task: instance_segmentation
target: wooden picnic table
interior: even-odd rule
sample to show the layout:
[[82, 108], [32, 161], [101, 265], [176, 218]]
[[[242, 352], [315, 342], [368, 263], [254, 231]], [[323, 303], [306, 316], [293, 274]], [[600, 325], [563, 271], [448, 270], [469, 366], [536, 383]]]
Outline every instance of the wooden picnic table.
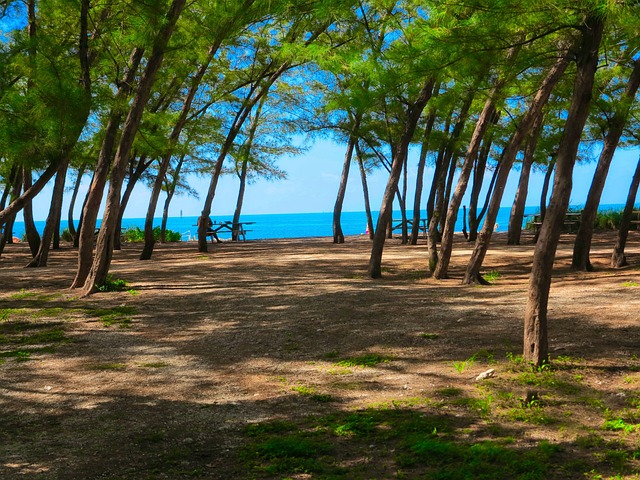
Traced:
[[[578, 226], [582, 213], [581, 211], [578, 212], [566, 212], [564, 220], [564, 226], [568, 227], [569, 233], [574, 233], [573, 229], [577, 224]], [[531, 218], [533, 219], [530, 223], [534, 226], [536, 235], [538, 233], [542, 225], [541, 213], [526, 214], [525, 217]]]
[[636, 226], [636, 229], [640, 229], [640, 210], [633, 210], [632, 213], [632, 220], [630, 220], [630, 224]]
[[230, 221], [226, 221], [220, 222], [215, 221], [212, 225], [207, 233], [207, 237], [211, 237], [211, 241], [213, 242], [218, 233], [231, 233], [232, 237], [242, 238], [242, 241], [246, 241], [246, 233], [252, 230], [246, 228], [246, 225], [252, 225], [257, 222], [239, 222], [235, 223], [235, 229], [234, 226], [234, 222]]
[[[426, 217], [419, 219], [419, 230], [423, 235], [426, 239], [428, 232], [428, 226]], [[402, 219], [392, 219], [392, 231], [398, 230], [402, 231], [404, 223]], [[406, 219], [407, 228], [407, 232], [408, 230], [409, 234], [413, 226], [413, 219]]]

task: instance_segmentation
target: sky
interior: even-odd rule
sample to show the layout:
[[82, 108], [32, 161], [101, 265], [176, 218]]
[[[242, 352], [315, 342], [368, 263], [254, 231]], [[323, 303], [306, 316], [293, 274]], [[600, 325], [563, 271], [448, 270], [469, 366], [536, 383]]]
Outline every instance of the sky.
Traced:
[[[346, 147], [327, 140], [316, 142], [304, 155], [293, 157], [282, 157], [277, 164], [288, 173], [288, 179], [269, 182], [261, 180], [247, 187], [242, 214], [296, 213], [327, 212], [333, 211]], [[629, 184], [638, 160], [639, 150], [617, 150], [600, 204], [620, 204], [625, 202]], [[191, 184], [200, 193], [200, 199], [184, 196], [175, 196], [170, 209], [170, 217], [200, 215], [210, 179], [192, 179]], [[235, 207], [239, 182], [234, 176], [223, 176], [219, 182], [212, 208], [212, 216], [233, 214]], [[586, 165], [576, 165], [574, 172], [574, 186], [570, 205], [584, 205], [596, 165], [596, 160]], [[357, 163], [352, 163], [343, 211], [364, 211], [364, 205], [361, 182]], [[141, 184], [136, 187], [124, 218], [145, 218], [150, 192], [148, 188]], [[368, 181], [372, 210], [379, 211], [388, 176], [387, 171], [382, 169], [370, 174]], [[49, 210], [51, 189], [49, 186], [34, 202], [34, 216], [36, 220], [45, 220]], [[538, 206], [544, 176], [538, 173], [532, 175], [527, 205]], [[519, 170], [512, 170], [501, 206], [511, 206], [517, 186]], [[409, 187], [408, 197], [412, 205], [417, 165], [417, 152], [412, 152], [409, 161]], [[87, 175], [73, 216], [77, 220], [80, 213], [80, 204], [90, 182]], [[425, 175], [425, 191], [422, 204], [424, 206], [433, 174], [433, 168], [427, 168]], [[70, 193], [66, 193], [62, 218], [66, 218]], [[155, 216], [161, 216], [164, 199], [162, 196]], [[462, 204], [469, 204], [466, 197]]]

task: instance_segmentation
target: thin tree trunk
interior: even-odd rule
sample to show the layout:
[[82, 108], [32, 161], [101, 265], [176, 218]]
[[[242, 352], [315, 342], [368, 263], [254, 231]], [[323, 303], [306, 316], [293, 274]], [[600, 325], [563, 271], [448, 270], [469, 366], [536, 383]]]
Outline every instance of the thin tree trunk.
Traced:
[[542, 115], [542, 109], [547, 102], [554, 88], [564, 73], [569, 62], [568, 57], [563, 54], [549, 71], [545, 77], [532, 102], [527, 112], [519, 124], [503, 152], [499, 166], [496, 184], [482, 229], [478, 236], [474, 250], [468, 263], [463, 283], [468, 284], [477, 282], [486, 283], [480, 276], [480, 269], [486, 255], [499, 211], [503, 195], [512, 167], [522, 143], [530, 131], [537, 118]]
[[[547, 208], [549, 192], [551, 185], [551, 178], [555, 170], [556, 162], [556, 157], [554, 156], [549, 163], [544, 177], [543, 182], [540, 199], [540, 206], [539, 211], [540, 223], [544, 222], [545, 217]], [[540, 229], [536, 227], [536, 231], [534, 239], [534, 243], [537, 243], [540, 231]]]
[[357, 142], [355, 145], [357, 159], [359, 167], [363, 191], [365, 210], [367, 221], [367, 226], [366, 230], [370, 239], [373, 240], [374, 236], [374, 228], [371, 209], [367, 181], [367, 177], [361, 151]]
[[164, 203], [162, 220], [161, 224], [160, 239], [161, 243], [164, 243], [166, 239], [166, 229], [170, 204], [175, 193], [178, 182], [180, 177], [180, 173], [186, 154], [182, 154], [172, 174], [172, 181], [167, 183], [166, 187], [167, 195]]
[[[33, 214], [32, 201], [30, 200], [25, 203], [23, 211], [23, 216], [25, 228], [25, 232], [30, 249], [32, 257], [36, 256], [39, 250], [41, 242], [41, 238], [34, 221]], [[32, 186], [32, 173], [31, 169], [27, 167], [23, 167], [22, 181], [25, 191]]]
[[510, 245], [519, 245], [521, 240], [523, 219], [526, 206], [531, 171], [535, 158], [535, 153], [544, 122], [544, 114], [538, 117], [532, 128], [532, 132], [528, 139], [524, 152], [521, 172], [515, 198], [510, 214], [507, 243]]
[[583, 271], [593, 271], [589, 256], [595, 221], [602, 194], [608, 174], [610, 165], [627, 121], [630, 108], [635, 99], [636, 93], [640, 84], [640, 59], [635, 61], [633, 70], [621, 99], [620, 104], [609, 125], [609, 131], [604, 140], [604, 144], [581, 217], [574, 245], [572, 261], [573, 269]]
[[[141, 154], [134, 169], [129, 171], [129, 178], [121, 200], [118, 215], [114, 237], [114, 250], [121, 250], [122, 229], [122, 225], [125, 212], [135, 187], [142, 176], [152, 164], [154, 160], [152, 159], [147, 162], [147, 154]], [[135, 154], [131, 157], [135, 158]]]
[[523, 356], [524, 360], [538, 366], [548, 362], [547, 309], [554, 259], [572, 189], [572, 175], [581, 135], [589, 113], [595, 74], [598, 63], [598, 52], [604, 26], [604, 19], [598, 14], [592, 14], [586, 18], [582, 28], [582, 42], [576, 54], [577, 69], [572, 98], [562, 138], [559, 143], [553, 192], [534, 252], [529, 289], [524, 318], [524, 343]]
[[452, 252], [454, 232], [460, 205], [467, 188], [468, 182], [472, 169], [477, 157], [483, 137], [496, 112], [495, 102], [501, 88], [501, 86], [496, 86], [486, 102], [476, 124], [469, 146], [467, 150], [456, 188], [448, 207], [441, 243], [438, 262], [434, 271], [434, 278], [441, 279], [447, 278], [448, 274], [448, 268]]
[[143, 48], [134, 48], [130, 56], [127, 70], [115, 96], [114, 103], [107, 124], [97, 163], [89, 190], [86, 196], [81, 216], [82, 222], [78, 236], [78, 264], [75, 278], [70, 288], [80, 288], [84, 285], [90, 270], [93, 259], [94, 240], [98, 214], [102, 200], [109, 173], [118, 132], [122, 118], [120, 111], [120, 105], [131, 92], [136, 73], [144, 52]]
[[48, 259], [49, 251], [55, 230], [58, 228], [62, 205], [68, 162], [67, 160], [61, 164], [57, 173], [52, 196], [51, 205], [39, 249], [35, 257], [27, 265], [27, 267], [46, 267]]
[[357, 139], [357, 134], [359, 127], [361, 115], [355, 113], [353, 120], [353, 124], [349, 138], [347, 148], [345, 154], [339, 187], [333, 211], [333, 243], [338, 244], [344, 243], [344, 235], [341, 226], [341, 216], [348, 180], [350, 168]]
[[113, 252], [114, 235], [119, 209], [121, 189], [130, 152], [141, 121], [144, 110], [150, 95], [157, 71], [162, 63], [166, 49], [186, 0], [173, 0], [162, 26], [155, 39], [152, 53], [149, 57], [127, 117], [123, 125], [121, 136], [110, 177], [109, 190], [101, 227], [97, 241], [94, 259], [91, 268], [82, 288], [82, 294], [87, 295], [95, 291], [98, 287], [106, 282]]
[[639, 159], [632, 180], [629, 190], [625, 206], [618, 231], [616, 242], [612, 253], [611, 264], [612, 268], [620, 268], [629, 264], [624, 253], [631, 219], [640, 182], [640, 157]]
[[85, 169], [85, 165], [82, 165], [78, 170], [77, 174], [76, 183], [75, 181], [68, 212], [68, 227], [70, 235], [75, 239], [77, 232], [74, 223], [74, 211], [75, 205], [81, 184]]
[[418, 122], [423, 110], [431, 97], [435, 81], [431, 79], [424, 83], [415, 101], [408, 107], [406, 119], [401, 137], [396, 150], [391, 172], [386, 187], [374, 236], [368, 271], [371, 278], [380, 278], [382, 258], [386, 229], [392, 218], [393, 198], [396, 191], [408, 151], [409, 146], [414, 134]]
[[[429, 142], [435, 121], [436, 117], [435, 108], [428, 116], [423, 137], [416, 178], [416, 184], [413, 207], [412, 229], [409, 241], [410, 245], [416, 245], [420, 230], [421, 205], [424, 182], [424, 174], [429, 147]], [[439, 84], [434, 89], [434, 96], [439, 90]]]

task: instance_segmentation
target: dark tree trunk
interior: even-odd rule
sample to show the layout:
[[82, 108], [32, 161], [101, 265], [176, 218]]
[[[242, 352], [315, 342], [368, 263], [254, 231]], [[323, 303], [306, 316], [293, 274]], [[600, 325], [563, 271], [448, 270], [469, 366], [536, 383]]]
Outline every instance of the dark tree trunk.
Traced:
[[634, 101], [636, 93], [640, 84], [640, 59], [635, 61], [634, 67], [620, 102], [621, 104], [609, 124], [609, 131], [604, 140], [604, 144], [581, 217], [574, 245], [572, 261], [573, 269], [583, 271], [593, 271], [589, 256], [595, 221], [601, 197], [609, 170], [610, 165], [627, 121], [630, 107]]
[[360, 173], [364, 199], [365, 210], [367, 221], [367, 226], [366, 230], [370, 239], [373, 240], [374, 236], [374, 228], [372, 215], [369, 197], [369, 193], [368, 189], [366, 172], [364, 164], [358, 143], [356, 143], [355, 147]]
[[[114, 237], [114, 250], [120, 250], [122, 241], [122, 225], [127, 206], [135, 187], [142, 176], [148, 169], [153, 164], [154, 160], [147, 160], [147, 155], [144, 154], [139, 157], [134, 169], [130, 169], [128, 181], [120, 203], [120, 204]], [[135, 154], [133, 156], [135, 159]]]
[[531, 171], [535, 157], [535, 153], [544, 122], [544, 114], [539, 116], [532, 128], [532, 132], [528, 139], [524, 152], [522, 167], [517, 190], [510, 214], [508, 229], [508, 238], [507, 243], [510, 245], [519, 245], [521, 240], [523, 222], [529, 185]]
[[572, 189], [572, 175], [581, 135], [589, 113], [595, 74], [598, 63], [598, 52], [604, 26], [604, 19], [599, 15], [591, 15], [586, 18], [582, 28], [582, 42], [576, 53], [577, 68], [573, 93], [562, 138], [559, 143], [553, 192], [534, 252], [529, 289], [524, 318], [524, 342], [523, 357], [525, 361], [540, 366], [548, 361], [547, 309], [554, 259]]
[[431, 97], [435, 81], [431, 79], [425, 82], [415, 101], [408, 106], [403, 131], [396, 149], [391, 171], [386, 187], [374, 236], [368, 271], [371, 278], [380, 278], [382, 258], [387, 228], [392, 218], [393, 198], [396, 191], [408, 151], [409, 146], [412, 139], [418, 122], [423, 110]]
[[107, 180], [122, 116], [120, 112], [120, 104], [124, 101], [131, 91], [131, 87], [144, 52], [142, 48], [135, 48], [131, 53], [127, 70], [114, 100], [115, 105], [110, 113], [97, 163], [89, 190], [86, 196], [81, 216], [82, 222], [78, 236], [78, 265], [75, 278], [70, 288], [80, 288], [84, 285], [92, 264], [95, 232], [98, 214]]
[[[515, 131], [503, 152], [499, 166], [496, 184], [482, 229], [478, 236], [474, 250], [468, 263], [463, 283], [468, 284], [476, 282], [485, 283], [480, 276], [480, 270], [490, 243], [491, 238], [508, 178], [517, 154], [523, 141], [529, 133], [537, 118], [542, 115], [542, 109], [547, 102], [553, 89], [564, 73], [569, 62], [567, 55], [562, 55], [546, 75], [527, 112]], [[578, 132], [578, 142], [580, 137]]]
[[491, 142], [485, 141], [480, 151], [476, 162], [473, 169], [473, 179], [469, 202], [468, 222], [469, 226], [469, 232], [467, 240], [471, 242], [476, 240], [479, 223], [480, 219], [477, 213], [479, 200], [481, 191], [483, 185]]
[[186, 155], [183, 154], [177, 164], [175, 168], [173, 173], [171, 182], [167, 182], [166, 188], [167, 194], [164, 204], [163, 209], [163, 215], [161, 224], [160, 239], [161, 243], [164, 243], [166, 238], [166, 229], [170, 204], [175, 194], [177, 185], [180, 177], [180, 172]]
[[[39, 250], [41, 242], [41, 238], [39, 233], [36, 228], [33, 216], [32, 200], [30, 200], [25, 203], [23, 211], [23, 216], [25, 228], [25, 233], [30, 249], [32, 257], [36, 256]], [[32, 173], [30, 168], [24, 167], [23, 172], [22, 179], [24, 187], [24, 191], [32, 186]]]
[[87, 295], [95, 291], [97, 287], [105, 284], [113, 252], [114, 235], [120, 203], [120, 193], [131, 148], [139, 127], [144, 110], [150, 95], [156, 74], [162, 62], [168, 44], [186, 0], [173, 0], [166, 17], [155, 39], [152, 52], [148, 59], [134, 98], [127, 117], [123, 125], [121, 136], [110, 177], [109, 190], [101, 227], [97, 241], [94, 259], [91, 268], [82, 288], [82, 294]]
[[639, 158], [632, 180], [629, 190], [624, 210], [622, 216], [615, 245], [613, 251], [611, 261], [611, 266], [614, 268], [619, 268], [627, 265], [628, 264], [624, 253], [631, 219], [640, 182], [640, 160]]
[[26, 267], [46, 267], [48, 259], [49, 251], [55, 230], [59, 227], [59, 222], [61, 214], [64, 191], [68, 162], [66, 161], [61, 164], [57, 173], [52, 196], [51, 205], [39, 249], [36, 255]]
[[[436, 117], [436, 113], [434, 109], [429, 115], [426, 124], [422, 142], [416, 178], [416, 184], [413, 208], [412, 228], [409, 243], [416, 246], [420, 230], [421, 205], [424, 180], [424, 174], [429, 147], [429, 142], [431, 134]], [[439, 91], [438, 84], [434, 89], [434, 95]]]
[[233, 121], [232, 125], [222, 146], [212, 173], [202, 212], [198, 222], [198, 250], [203, 253], [208, 252], [206, 231], [219, 178], [222, 171], [223, 164], [236, 138], [252, 109], [268, 92], [273, 84], [290, 66], [289, 62], [285, 62], [268, 77], [261, 86], [250, 92], [243, 105], [237, 113]]
[[344, 235], [341, 226], [341, 216], [348, 180], [350, 168], [357, 139], [357, 134], [359, 127], [361, 115], [354, 115], [353, 124], [344, 159], [341, 177], [333, 212], [333, 243], [338, 244], [344, 243]]
[[496, 112], [495, 101], [500, 89], [496, 87], [486, 102], [476, 124], [470, 143], [465, 156], [460, 175], [454, 194], [449, 204], [442, 236], [438, 262], [434, 271], [434, 277], [438, 279], [448, 278], [448, 268], [452, 252], [453, 238], [458, 214], [462, 199], [466, 191], [470, 174], [477, 157], [483, 137]]
[[75, 205], [81, 184], [81, 183], [85, 168], [85, 165], [82, 165], [78, 170], [77, 174], [76, 183], [75, 181], [68, 212], [68, 227], [70, 235], [75, 239], [77, 235], [77, 233], [74, 222], [74, 213]]

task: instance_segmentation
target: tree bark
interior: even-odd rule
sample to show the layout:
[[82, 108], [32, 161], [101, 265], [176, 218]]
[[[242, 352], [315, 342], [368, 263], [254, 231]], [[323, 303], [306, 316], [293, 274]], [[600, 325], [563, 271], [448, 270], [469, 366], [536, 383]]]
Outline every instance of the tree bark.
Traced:
[[640, 158], [639, 158], [632, 180], [623, 212], [611, 260], [611, 267], [618, 268], [628, 265], [624, 251], [625, 249], [632, 214], [634, 207], [637, 194], [640, 183]]
[[70, 235], [75, 239], [77, 233], [74, 222], [74, 211], [77, 198], [81, 184], [85, 169], [85, 165], [82, 165], [78, 170], [77, 174], [76, 183], [75, 181], [68, 212], [68, 227]]
[[604, 140], [604, 144], [581, 217], [574, 245], [572, 261], [573, 270], [586, 271], [593, 271], [589, 256], [595, 221], [601, 197], [612, 160], [627, 121], [630, 108], [635, 99], [636, 93], [640, 84], [640, 58], [634, 62], [634, 67], [617, 109], [609, 124], [609, 131]]
[[186, 155], [182, 154], [177, 164], [173, 173], [171, 182], [167, 181], [166, 187], [167, 195], [164, 203], [160, 234], [160, 239], [161, 243], [165, 243], [166, 239], [166, 231], [169, 209], [170, 204], [174, 195], [176, 191], [176, 187], [179, 180], [180, 172]]
[[[554, 88], [564, 73], [569, 63], [568, 57], [564, 52], [546, 75], [529, 108], [511, 138], [503, 152], [500, 163], [495, 187], [482, 229], [478, 236], [473, 252], [468, 263], [463, 283], [468, 284], [477, 282], [485, 283], [480, 276], [480, 270], [490, 243], [491, 238], [508, 178], [517, 154], [523, 141], [529, 133], [537, 118], [542, 115], [542, 109], [547, 102]], [[578, 132], [578, 142], [580, 137]]]
[[562, 138], [559, 143], [553, 192], [534, 252], [530, 282], [524, 318], [524, 343], [523, 356], [524, 360], [538, 366], [548, 362], [547, 310], [554, 259], [572, 189], [572, 173], [582, 132], [587, 119], [591, 102], [594, 78], [598, 63], [598, 53], [604, 26], [604, 20], [599, 14], [589, 14], [582, 26], [582, 40], [576, 55], [577, 68], [573, 93]]
[[366, 172], [363, 161], [362, 156], [358, 143], [356, 143], [355, 146], [357, 159], [359, 167], [364, 199], [365, 211], [367, 220], [367, 224], [366, 231], [368, 233], [369, 239], [373, 240], [374, 236], [374, 228], [371, 209], [369, 195]]
[[531, 171], [535, 158], [535, 153], [544, 122], [544, 114], [539, 116], [535, 122], [525, 148], [520, 177], [513, 205], [510, 214], [507, 243], [510, 245], [519, 245], [521, 240], [523, 219], [525, 210]]
[[80, 288], [84, 285], [92, 264], [95, 232], [98, 214], [107, 180], [122, 116], [120, 109], [120, 103], [124, 101], [131, 91], [133, 82], [144, 52], [143, 48], [134, 48], [130, 56], [127, 70], [115, 96], [114, 103], [108, 119], [103, 141], [90, 187], [85, 200], [81, 216], [82, 220], [78, 236], [78, 264], [75, 278], [70, 288]]
[[344, 235], [341, 226], [341, 215], [349, 174], [350, 168], [357, 139], [357, 132], [359, 128], [360, 118], [360, 114], [355, 114], [353, 121], [353, 126], [349, 138], [344, 160], [341, 177], [333, 212], [333, 243], [338, 244], [344, 243]]
[[61, 164], [57, 173], [52, 196], [50, 208], [45, 227], [38, 251], [34, 258], [27, 264], [27, 267], [46, 267], [48, 259], [49, 251], [55, 231], [58, 227], [61, 213], [68, 162], [64, 160]]
[[[424, 182], [424, 174], [429, 147], [429, 142], [436, 118], [435, 108], [428, 116], [423, 137], [419, 159], [416, 180], [416, 185], [414, 197], [412, 227], [409, 242], [412, 245], [416, 245], [420, 230], [421, 205]], [[434, 86], [434, 96], [439, 90], [439, 85]]]
[[472, 168], [477, 157], [483, 137], [496, 112], [495, 101], [500, 89], [497, 86], [486, 101], [475, 127], [465, 158], [456, 188], [448, 208], [441, 243], [438, 262], [434, 271], [434, 278], [441, 279], [447, 278], [448, 274], [448, 268], [452, 251], [454, 231], [460, 206], [467, 187]]
[[163, 60], [164, 54], [186, 0], [173, 0], [160, 30], [155, 38], [152, 52], [149, 57], [128, 114], [122, 128], [121, 136], [110, 177], [109, 190], [101, 227], [97, 240], [95, 254], [91, 268], [82, 288], [82, 295], [88, 295], [106, 282], [113, 252], [114, 233], [119, 209], [121, 189], [130, 152], [146, 105], [149, 98], [156, 74]]
[[[125, 212], [134, 189], [138, 182], [142, 176], [154, 162], [154, 159], [148, 159], [147, 154], [141, 154], [138, 158], [135, 168], [130, 166], [128, 181], [121, 199], [114, 236], [114, 250], [121, 250], [121, 242], [122, 224]], [[136, 157], [135, 153], [132, 158]]]
[[380, 278], [383, 249], [386, 238], [386, 229], [392, 217], [393, 198], [395, 194], [408, 151], [409, 145], [412, 139], [418, 122], [423, 110], [431, 97], [435, 83], [434, 79], [429, 79], [423, 85], [415, 101], [408, 106], [403, 131], [395, 151], [395, 157], [392, 163], [392, 167], [385, 191], [375, 231], [369, 265], [368, 272], [371, 278]]
[[[41, 242], [41, 238], [34, 221], [33, 214], [32, 201], [30, 200], [25, 203], [23, 211], [23, 216], [25, 228], [25, 232], [30, 249], [32, 257], [36, 256], [39, 250]], [[32, 186], [32, 173], [31, 169], [27, 167], [23, 167], [22, 179], [24, 190], [26, 190]]]

